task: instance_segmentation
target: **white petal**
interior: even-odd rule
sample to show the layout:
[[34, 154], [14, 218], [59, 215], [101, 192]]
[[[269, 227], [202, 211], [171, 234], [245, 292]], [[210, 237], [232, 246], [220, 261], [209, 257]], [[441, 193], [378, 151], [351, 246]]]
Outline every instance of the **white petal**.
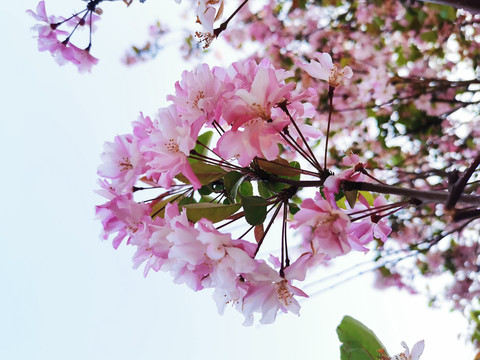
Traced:
[[413, 346], [410, 356], [410, 360], [418, 360], [420, 356], [423, 352], [424, 348], [424, 340], [422, 340], [418, 342]]

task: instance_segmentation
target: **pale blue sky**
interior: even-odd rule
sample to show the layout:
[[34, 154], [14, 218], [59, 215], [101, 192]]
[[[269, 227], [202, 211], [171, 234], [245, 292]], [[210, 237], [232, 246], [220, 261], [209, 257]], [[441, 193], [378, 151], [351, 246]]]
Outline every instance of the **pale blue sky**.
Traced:
[[[19, 0], [8, 3], [8, 10], [1, 11], [2, 55], [0, 61], [1, 83], [0, 149], [3, 155], [1, 185], [0, 221], [2, 225], [0, 273], [0, 359], [68, 360], [101, 359], [129, 360], [246, 359], [339, 359], [335, 329], [343, 316], [349, 314], [364, 322], [376, 332], [392, 354], [401, 350], [400, 343], [403, 339], [409, 344], [424, 338], [427, 344], [423, 359], [469, 359], [473, 355], [456, 336], [467, 325], [460, 317], [427, 308], [424, 297], [411, 297], [394, 290], [378, 292], [371, 289], [372, 277], [367, 275], [302, 303], [301, 316], [280, 315], [274, 325], [243, 327], [241, 315], [228, 308], [224, 317], [218, 315], [210, 292], [196, 293], [183, 286], [173, 284], [168, 273], [151, 273], [146, 280], [140, 270], [133, 270], [130, 261], [134, 248], [122, 247], [115, 252], [109, 242], [99, 241], [100, 225], [94, 218], [94, 206], [102, 201], [94, 192], [103, 142], [128, 131], [140, 111], [150, 114], [165, 104], [164, 98], [179, 78], [182, 68], [175, 46], [169, 48], [152, 63], [131, 68], [124, 67], [118, 60], [128, 45], [142, 41], [152, 19], [176, 19], [170, 12], [178, 9], [173, 0], [148, 0], [144, 5], [136, 4], [129, 9], [119, 2], [103, 4], [104, 13], [91, 51], [101, 60], [90, 75], [79, 75], [73, 66], [58, 67], [49, 54], [36, 52], [36, 43], [29, 29], [35, 21], [24, 13], [27, 8], [36, 8], [36, 2]], [[79, 1], [52, 0], [47, 2], [47, 12], [63, 15], [84, 4]]]

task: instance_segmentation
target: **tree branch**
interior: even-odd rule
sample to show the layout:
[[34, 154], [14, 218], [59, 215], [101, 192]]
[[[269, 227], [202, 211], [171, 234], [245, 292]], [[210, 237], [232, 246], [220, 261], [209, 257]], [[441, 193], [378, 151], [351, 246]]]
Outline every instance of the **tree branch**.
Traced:
[[[446, 203], [450, 196], [450, 192], [446, 191], [428, 191], [404, 188], [395, 186], [363, 182], [343, 181], [342, 184], [343, 191], [358, 190], [370, 191], [383, 194], [388, 194], [397, 195], [419, 200], [423, 202], [434, 203]], [[298, 180], [288, 179], [271, 174], [267, 174], [261, 179], [263, 180], [283, 183], [295, 186], [299, 188], [312, 187], [319, 187], [323, 186], [325, 179], [329, 176], [322, 176], [322, 179], [318, 180]], [[476, 195], [461, 194], [458, 199], [457, 203], [465, 205], [477, 206], [480, 207], [480, 196]]]
[[[384, 194], [390, 194], [408, 197], [420, 200], [424, 202], [445, 203], [450, 196], [449, 192], [443, 191], [426, 191], [411, 189], [396, 187], [396, 186], [376, 184], [363, 182], [358, 182], [344, 181], [343, 186], [344, 190], [360, 190], [371, 191]], [[459, 198], [457, 203], [468, 205], [480, 206], [480, 196], [463, 194]]]
[[463, 9], [469, 11], [474, 14], [479, 14], [480, 12], [480, 1], [476, 0], [423, 0], [421, 1], [434, 3], [451, 6], [456, 8]]

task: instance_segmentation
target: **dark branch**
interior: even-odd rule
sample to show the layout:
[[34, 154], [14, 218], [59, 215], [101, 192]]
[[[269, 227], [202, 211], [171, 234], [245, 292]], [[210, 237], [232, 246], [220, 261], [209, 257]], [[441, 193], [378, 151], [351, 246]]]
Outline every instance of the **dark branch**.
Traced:
[[476, 0], [423, 0], [424, 2], [428, 2], [446, 5], [461, 9], [463, 9], [472, 12], [473, 14], [477, 14], [480, 13], [480, 1]]

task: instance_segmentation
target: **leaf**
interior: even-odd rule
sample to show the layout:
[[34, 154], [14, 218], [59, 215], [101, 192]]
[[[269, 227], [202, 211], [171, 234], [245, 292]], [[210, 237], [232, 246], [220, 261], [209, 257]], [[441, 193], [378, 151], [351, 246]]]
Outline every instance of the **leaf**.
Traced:
[[289, 212], [293, 215], [295, 215], [299, 210], [300, 212], [300, 209], [298, 205], [294, 203], [290, 202], [289, 205]]
[[293, 177], [301, 174], [300, 170], [295, 169], [287, 160], [280, 158], [273, 161], [269, 161], [265, 159], [257, 158], [257, 163], [261, 169], [271, 174], [282, 176]]
[[245, 181], [241, 183], [238, 189], [238, 193], [244, 196], [253, 196], [253, 187], [250, 181]]
[[346, 200], [352, 209], [353, 209], [357, 200], [358, 192], [358, 190], [352, 190], [348, 191], [344, 191]]
[[255, 225], [254, 231], [255, 239], [258, 244], [264, 235], [264, 230], [263, 223], [256, 226]]
[[196, 203], [196, 201], [193, 197], [189, 196], [188, 197], [184, 197], [179, 201], [178, 202], [179, 207], [184, 205]]
[[291, 12], [296, 9], [299, 8], [304, 10], [306, 7], [307, 0], [292, 0], [292, 4], [290, 8], [289, 12]]
[[198, 191], [200, 195], [202, 195], [206, 196], [212, 193], [213, 191], [213, 189], [208, 185], [203, 185]]
[[[202, 185], [206, 185], [211, 183], [222, 178], [227, 172], [221, 168], [217, 166], [208, 164], [201, 162], [197, 162], [192, 164], [191, 165], [192, 169], [195, 174]], [[178, 174], [175, 178], [186, 184], [190, 184], [190, 181], [182, 174]]]
[[280, 192], [286, 188], [288, 186], [284, 183], [276, 182], [272, 182], [264, 181], [262, 185], [264, 188], [272, 193], [272, 195]]
[[188, 219], [191, 221], [196, 222], [203, 218], [205, 218], [215, 223], [225, 219], [230, 216], [236, 212], [240, 209], [242, 205], [240, 203], [224, 205], [225, 204], [211, 203], [197, 203], [193, 204], [189, 204], [181, 206], [186, 209]]
[[[210, 141], [213, 135], [213, 131], [208, 131], [198, 136], [197, 141], [201, 143], [206, 146], [209, 146]], [[194, 148], [194, 149], [197, 153], [205, 156], [208, 150], [203, 146], [197, 143]], [[189, 158], [188, 160], [191, 164], [201, 162], [198, 160]]]
[[340, 348], [341, 354], [341, 360], [373, 360], [378, 359], [379, 352], [378, 351], [383, 349], [386, 356], [388, 356], [384, 346], [373, 332], [363, 324], [357, 320], [349, 316], [345, 316], [337, 328], [337, 334], [339, 339], [342, 344]]
[[[293, 168], [298, 169], [300, 170], [301, 168], [300, 163], [296, 161], [292, 161], [288, 164]], [[291, 176], [289, 177], [295, 180], [300, 180], [301, 176], [301, 172], [299, 171], [297, 171], [297, 174], [293, 176]], [[296, 170], [292, 170], [293, 173]]]
[[433, 43], [437, 41], [438, 41], [438, 33], [436, 30], [433, 30], [422, 33], [420, 36], [420, 39], [425, 42], [429, 42]]
[[375, 200], [373, 196], [370, 192], [366, 191], [359, 191], [359, 194], [363, 196], [367, 201], [370, 206], [374, 206], [374, 200]]
[[255, 226], [263, 223], [266, 217], [267, 211], [267, 204], [266, 200], [261, 197], [257, 196], [244, 196], [240, 195], [245, 214], [245, 219], [250, 225]]
[[246, 176], [238, 172], [233, 171], [228, 173], [224, 176], [224, 186], [228, 196], [229, 197], [231, 201], [235, 202], [238, 190], [239, 187], [245, 177]]
[[340, 198], [341, 199], [336, 200], [336, 203], [338, 207], [342, 209], [347, 210], [346, 204], [345, 199], [346, 201], [346, 197], [344, 196]]
[[258, 181], [257, 184], [258, 191], [261, 197], [265, 199], [272, 197], [274, 193], [270, 191], [266, 184], [266, 182], [262, 181]]

